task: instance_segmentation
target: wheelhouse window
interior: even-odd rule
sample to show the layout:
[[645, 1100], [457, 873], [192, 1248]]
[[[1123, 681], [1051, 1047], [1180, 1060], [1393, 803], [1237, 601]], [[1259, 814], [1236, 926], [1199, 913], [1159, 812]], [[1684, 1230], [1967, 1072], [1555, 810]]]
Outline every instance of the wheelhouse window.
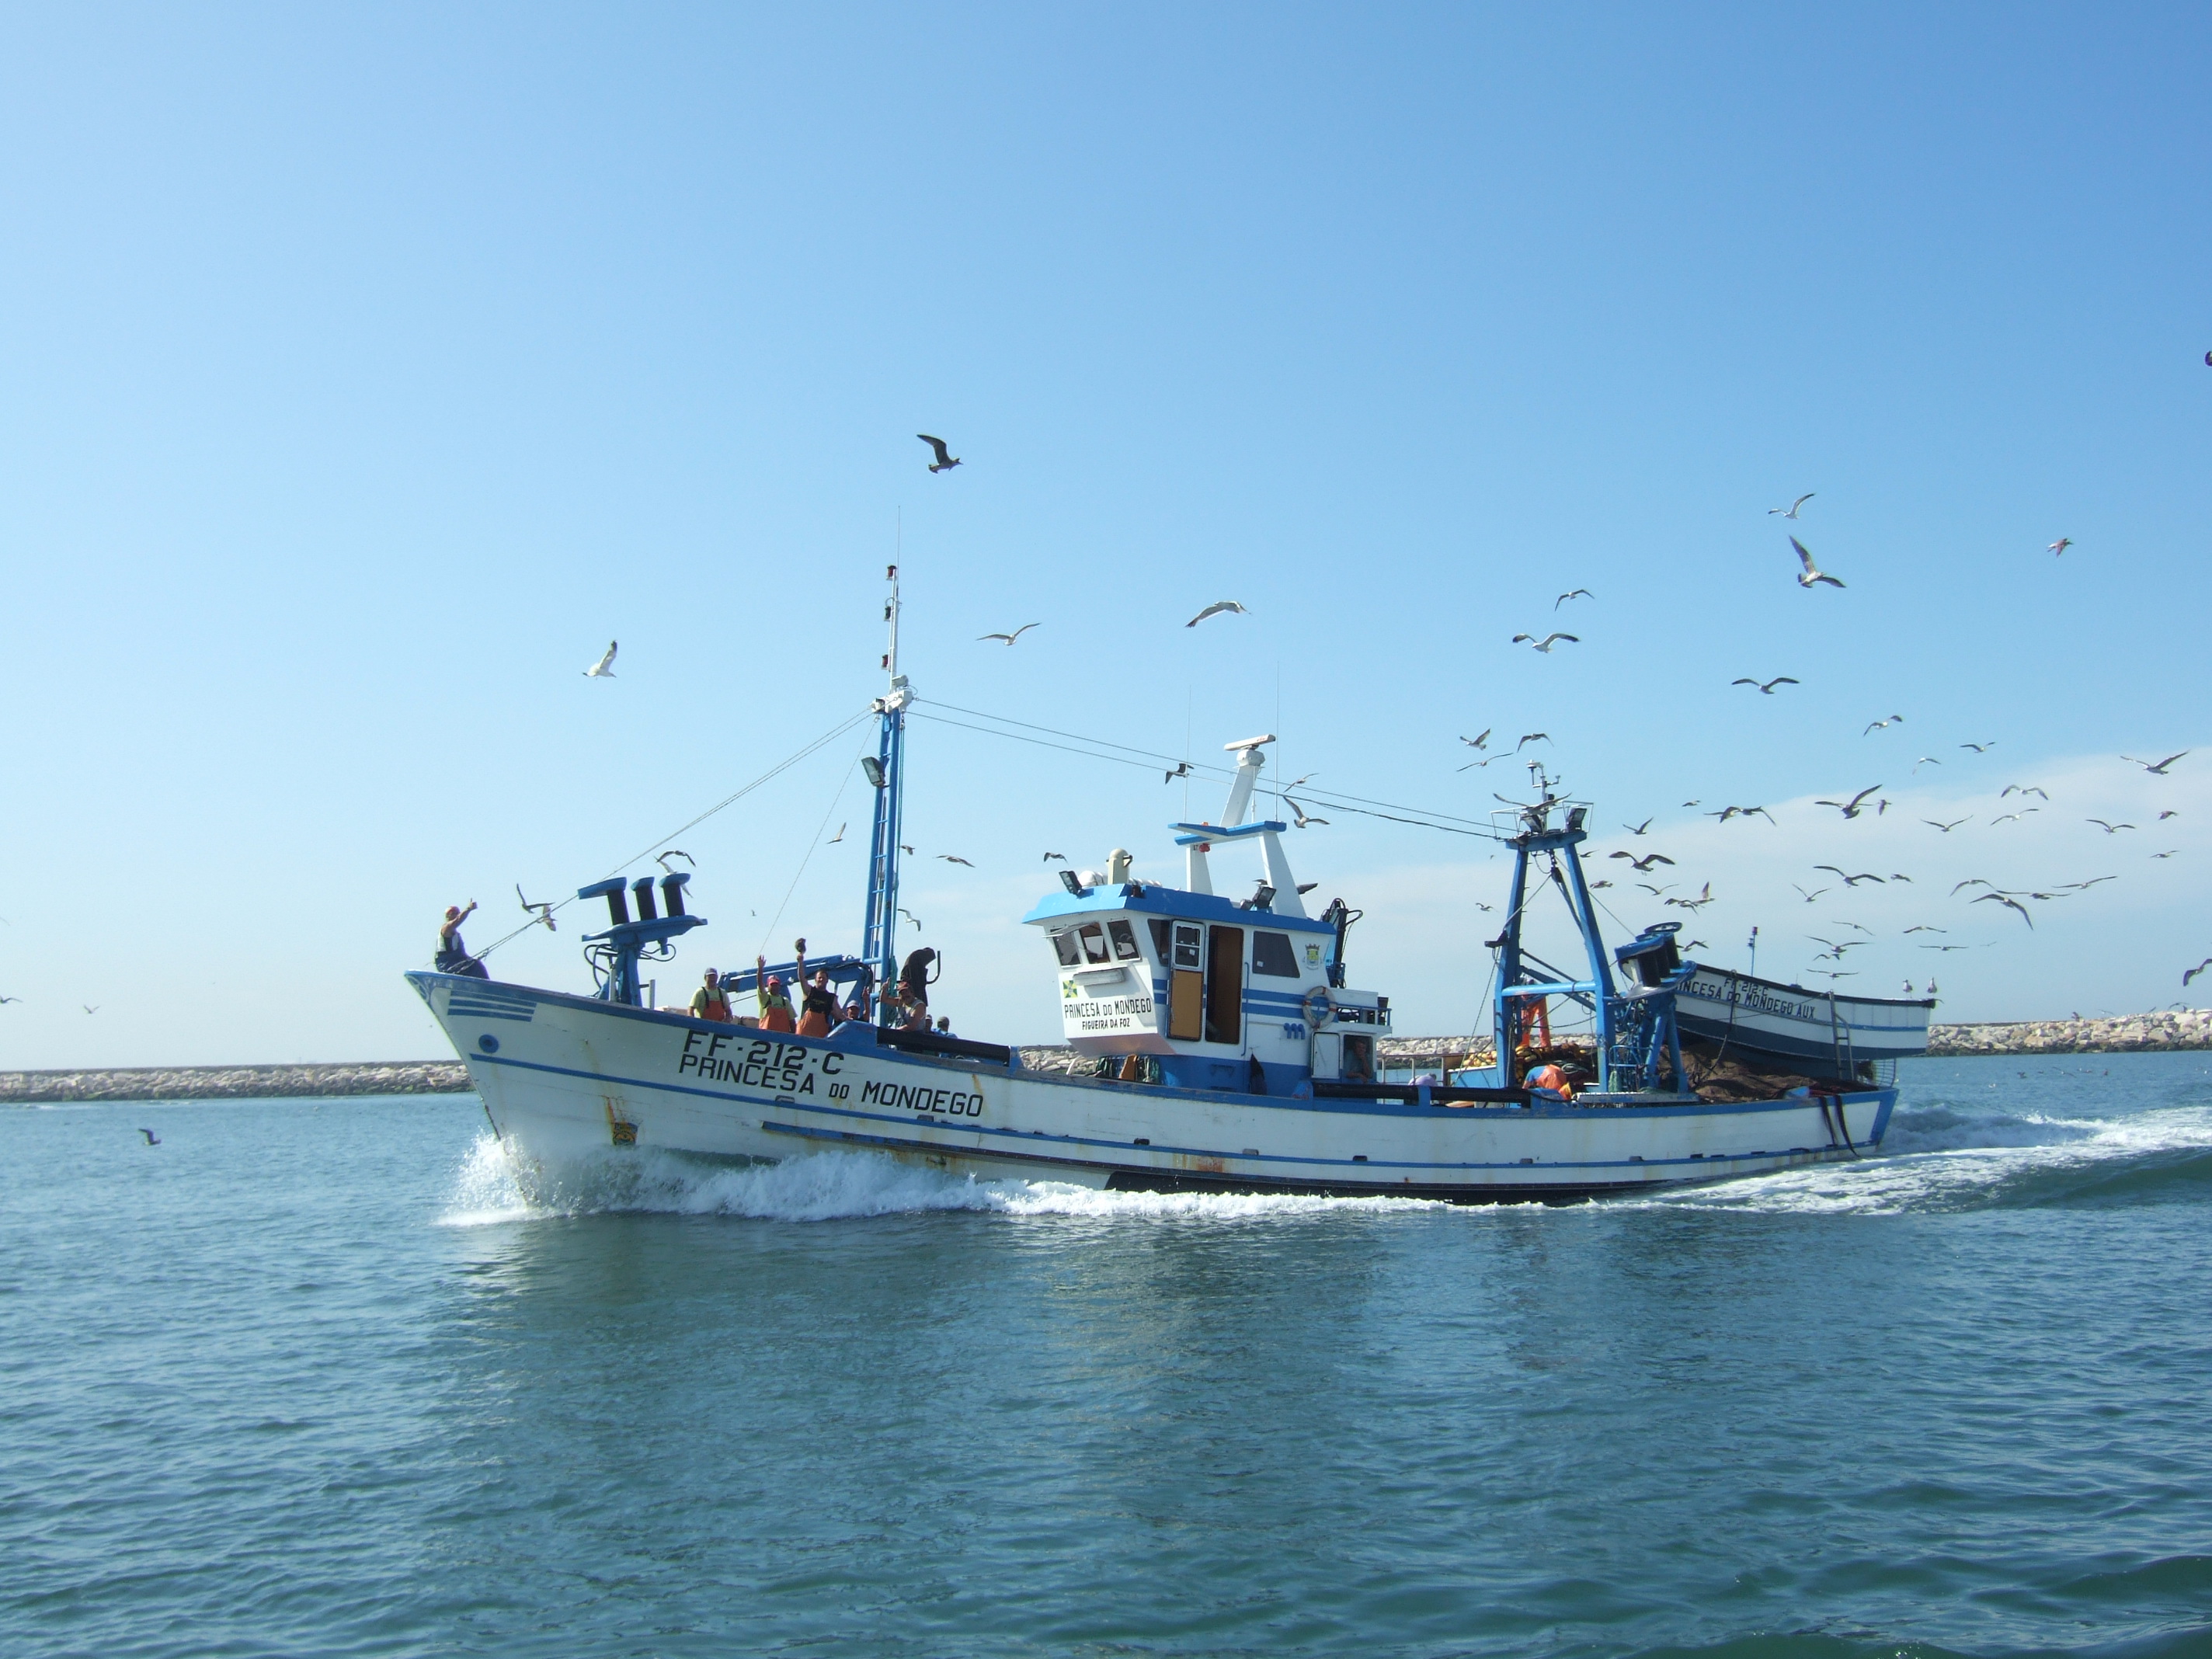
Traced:
[[1081, 959], [1079, 949], [1073, 932], [1066, 930], [1052, 934], [1052, 942], [1060, 966], [1073, 967], [1079, 965]]
[[1108, 947], [1103, 929], [1100, 924], [1095, 922], [1083, 925], [1079, 933], [1085, 962], [1094, 964], [1103, 964], [1109, 961]]
[[1131, 922], [1122, 920], [1114, 920], [1108, 924], [1114, 956], [1118, 961], [1140, 961], [1142, 954]]
[[1255, 975], [1296, 979], [1299, 976], [1299, 970], [1290, 938], [1286, 933], [1255, 931], [1253, 936], [1252, 968]]
[[1201, 970], [1203, 967], [1203, 928], [1197, 924], [1176, 921], [1173, 925], [1173, 966], [1178, 969]]

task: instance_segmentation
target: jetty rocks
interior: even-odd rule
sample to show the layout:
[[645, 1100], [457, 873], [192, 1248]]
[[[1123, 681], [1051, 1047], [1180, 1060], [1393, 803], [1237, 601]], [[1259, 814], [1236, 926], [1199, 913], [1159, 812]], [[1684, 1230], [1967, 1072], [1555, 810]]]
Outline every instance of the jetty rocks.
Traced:
[[186, 1099], [252, 1099], [467, 1092], [471, 1087], [465, 1067], [459, 1061], [266, 1065], [0, 1073], [0, 1104]]
[[2212, 1010], [2185, 1010], [2100, 1018], [1931, 1026], [1929, 1054], [1945, 1056], [2196, 1050], [2212, 1048]]

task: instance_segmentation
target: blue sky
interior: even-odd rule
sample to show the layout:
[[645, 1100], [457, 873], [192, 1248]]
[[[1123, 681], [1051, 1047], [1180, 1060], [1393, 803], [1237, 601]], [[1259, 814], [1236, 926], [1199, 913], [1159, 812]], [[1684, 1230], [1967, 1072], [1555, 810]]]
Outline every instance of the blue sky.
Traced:
[[[0, 578], [12, 627], [0, 861], [0, 1066], [407, 1057], [441, 1045], [398, 971], [425, 959], [442, 905], [475, 896], [503, 932], [515, 899], [574, 890], [860, 709], [879, 688], [881, 569], [902, 534], [908, 671], [923, 697], [1176, 754], [1278, 729], [1286, 774], [1350, 793], [1479, 816], [1511, 767], [1462, 771], [1461, 735], [1528, 732], [1603, 825], [1635, 823], [1716, 901], [1692, 922], [1711, 958], [1799, 974], [1838, 919], [1871, 929], [1847, 988], [1940, 979], [1944, 1018], [2007, 1018], [2162, 1005], [2212, 943], [2205, 608], [2212, 331], [2212, 20], [2192, 8], [1209, 9], [281, 8], [13, 8], [0, 15]], [[907, 902], [949, 958], [945, 1004], [974, 1036], [1051, 1036], [1049, 963], [1021, 927], [1047, 848], [1170, 877], [1182, 791], [1142, 772], [916, 721]], [[1408, 1030], [1472, 1028], [1505, 866], [1479, 842], [1327, 813], [1291, 842], [1301, 872], [1363, 908], [1352, 977], [1392, 994]], [[854, 941], [866, 835], [854, 742], [836, 744], [687, 835], [705, 929], [678, 969], [746, 960], [767, 940]], [[544, 984], [586, 984], [571, 930], [507, 946], [501, 971]], [[2111, 874], [2025, 923], [1953, 882], [2035, 887]], [[1847, 587], [1803, 592], [1772, 507], [1813, 489], [1797, 532]], [[1682, 914], [1622, 883], [1604, 895], [1628, 927]], [[1875, 784], [1893, 808], [1850, 823], [1813, 801]], [[1816, 864], [1886, 878], [1805, 904]], [[932, 477], [916, 430], [944, 433], [967, 465]], [[2200, 750], [2154, 779], [2117, 757]], [[1778, 823], [1703, 819], [1720, 804], [1769, 805]], [[1181, 624], [1224, 596], [1252, 614]], [[579, 671], [620, 638], [611, 683]], [[1036, 620], [1012, 651], [974, 636]], [[1769, 699], [1730, 680], [1796, 676]]]

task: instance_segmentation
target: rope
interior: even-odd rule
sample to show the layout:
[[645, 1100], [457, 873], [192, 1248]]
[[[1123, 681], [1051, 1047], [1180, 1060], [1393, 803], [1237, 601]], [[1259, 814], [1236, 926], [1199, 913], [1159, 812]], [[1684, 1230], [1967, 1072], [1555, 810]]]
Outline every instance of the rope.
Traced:
[[764, 953], [767, 940], [773, 934], [811, 860], [813, 852], [820, 848], [822, 831], [826, 829], [828, 817], [835, 813], [858, 763], [857, 756], [854, 763], [848, 767], [841, 775], [838, 788], [823, 817], [805, 854], [800, 861], [793, 880], [772, 919], [764, 929], [757, 948], [757, 954]]
[[[811, 755], [876, 712], [872, 705], [844, 720], [711, 807], [651, 843], [605, 873], [602, 879], [617, 876], [651, 854], [653, 848], [662, 846], [733, 804]], [[536, 918], [470, 955], [477, 962], [542, 923]], [[572, 897], [555, 902], [539, 915], [547, 917], [576, 901]]]

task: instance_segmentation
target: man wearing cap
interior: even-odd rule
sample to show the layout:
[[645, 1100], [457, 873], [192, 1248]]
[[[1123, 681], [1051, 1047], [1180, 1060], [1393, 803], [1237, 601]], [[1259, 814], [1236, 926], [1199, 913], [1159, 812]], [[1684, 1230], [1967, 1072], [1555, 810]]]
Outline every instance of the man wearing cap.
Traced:
[[732, 1017], [726, 993], [720, 985], [716, 970], [711, 968], [705, 970], [702, 987], [695, 994], [690, 1004], [690, 1012], [694, 1018], [714, 1022], [730, 1022]]
[[767, 974], [764, 956], [757, 957], [757, 988], [760, 1030], [795, 1035], [796, 1022], [789, 996], [780, 976]]

